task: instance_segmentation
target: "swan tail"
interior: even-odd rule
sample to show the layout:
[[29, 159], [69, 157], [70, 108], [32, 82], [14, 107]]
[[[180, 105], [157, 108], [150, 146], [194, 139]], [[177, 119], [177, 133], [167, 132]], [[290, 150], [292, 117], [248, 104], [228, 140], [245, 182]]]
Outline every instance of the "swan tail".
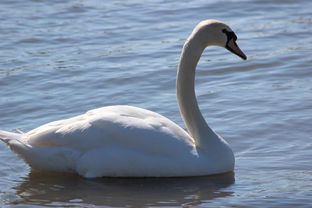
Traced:
[[0, 130], [0, 139], [8, 145], [12, 151], [18, 155], [22, 159], [31, 167], [35, 169], [48, 171], [67, 172], [74, 172], [76, 161], [80, 157], [81, 153], [70, 148], [63, 147], [59, 146], [55, 147], [37, 147], [29, 144], [27, 135], [22, 132], [18, 133], [9, 132]]
[[31, 147], [31, 146], [26, 143], [25, 140], [26, 138], [24, 134], [20, 133], [16, 133], [0, 130], [0, 140], [6, 143], [10, 148], [10, 149], [18, 155], [25, 160], [28, 154]]
[[10, 141], [16, 140], [20, 140], [22, 138], [22, 134], [16, 133], [5, 131], [0, 130], [0, 140], [1, 140], [10, 146]]

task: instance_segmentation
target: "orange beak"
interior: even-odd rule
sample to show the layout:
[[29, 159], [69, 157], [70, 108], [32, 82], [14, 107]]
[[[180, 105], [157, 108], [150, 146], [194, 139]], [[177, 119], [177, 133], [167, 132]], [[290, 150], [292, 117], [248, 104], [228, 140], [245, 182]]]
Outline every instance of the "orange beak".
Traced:
[[247, 59], [247, 57], [241, 50], [236, 43], [235, 40], [231, 39], [230, 39], [226, 45], [226, 49], [227, 49], [231, 52], [235, 54], [245, 60]]

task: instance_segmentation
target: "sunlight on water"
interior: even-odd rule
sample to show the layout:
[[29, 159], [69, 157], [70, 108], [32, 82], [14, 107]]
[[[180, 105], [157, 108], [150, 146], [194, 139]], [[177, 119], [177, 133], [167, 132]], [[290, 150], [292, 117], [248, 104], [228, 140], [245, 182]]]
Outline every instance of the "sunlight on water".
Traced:
[[1, 54], [0, 59], [0, 129], [10, 131], [17, 129], [27, 131], [48, 122], [80, 114], [90, 109], [117, 104], [133, 105], [155, 111], [184, 126], [177, 107], [175, 93], [175, 76], [182, 45], [194, 26], [201, 20], [211, 18], [223, 20], [229, 24], [238, 35], [238, 43], [248, 57], [248, 61], [243, 61], [219, 48], [213, 47], [205, 51], [198, 66], [196, 88], [200, 107], [209, 125], [229, 142], [236, 155], [235, 172], [231, 174], [203, 177], [158, 179], [106, 178], [87, 180], [77, 176], [33, 171], [13, 154], [4, 144], [0, 143], [0, 207], [146, 207], [150, 206], [169, 207], [311, 207], [312, 201], [311, 134], [312, 112], [311, 51], [312, 47], [311, 24], [311, 1], [306, 0], [298, 1], [194, 1], [190, 2], [166, 1], [143, 2], [139, 1], [40, 1], [0, 1]]

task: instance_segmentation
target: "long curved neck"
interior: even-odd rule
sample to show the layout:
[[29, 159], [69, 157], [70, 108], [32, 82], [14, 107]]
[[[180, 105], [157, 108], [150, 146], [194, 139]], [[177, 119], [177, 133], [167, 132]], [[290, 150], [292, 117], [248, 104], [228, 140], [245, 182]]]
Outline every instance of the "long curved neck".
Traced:
[[201, 55], [205, 48], [198, 39], [190, 37], [185, 44], [181, 55], [180, 62], [178, 69], [177, 80], [177, 97], [181, 115], [187, 128], [190, 135], [195, 141], [197, 146], [204, 149], [208, 147], [218, 141], [219, 139], [215, 132], [208, 126], [200, 111], [196, 98], [194, 86], [195, 79], [195, 75], [196, 67]]

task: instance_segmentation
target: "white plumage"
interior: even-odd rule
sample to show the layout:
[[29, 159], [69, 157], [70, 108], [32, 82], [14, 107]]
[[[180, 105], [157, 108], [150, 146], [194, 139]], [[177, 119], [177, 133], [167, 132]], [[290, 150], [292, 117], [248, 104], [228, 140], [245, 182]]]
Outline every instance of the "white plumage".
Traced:
[[110, 106], [92, 110], [82, 115], [67, 119], [49, 123], [25, 133], [13, 133], [5, 131], [0, 131], [0, 139], [7, 143], [9, 147], [28, 163], [31, 167], [40, 170], [77, 173], [82, 176], [89, 178], [105, 176], [132, 177], [156, 177], [189, 176], [207, 175], [232, 171], [234, 166], [234, 156], [227, 143], [210, 129], [202, 117], [197, 104], [194, 91], [195, 67], [202, 52], [206, 46], [214, 44], [209, 42], [211, 35], [220, 35], [216, 40], [214, 36], [215, 45], [227, 46], [228, 38], [221, 29], [231, 29], [223, 23], [215, 20], [209, 20], [200, 23], [194, 30], [184, 47], [181, 58], [178, 75], [177, 86], [177, 94], [182, 115], [190, 134], [176, 124], [165, 117], [152, 111], [130, 106]]

